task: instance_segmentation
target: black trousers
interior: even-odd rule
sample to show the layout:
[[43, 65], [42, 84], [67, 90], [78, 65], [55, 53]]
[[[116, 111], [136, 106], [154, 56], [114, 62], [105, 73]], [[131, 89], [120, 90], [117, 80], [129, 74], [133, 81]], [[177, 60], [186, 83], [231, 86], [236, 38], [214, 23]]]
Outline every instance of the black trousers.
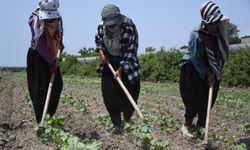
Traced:
[[[198, 117], [197, 124], [198, 126], [205, 127], [207, 108], [208, 102], [208, 98], [209, 86], [206, 80], [202, 80], [199, 76], [198, 72], [195, 69], [192, 63], [187, 63], [181, 67], [180, 82], [180, 86], [179, 84], [182, 100], [186, 108], [184, 118], [185, 116], [185, 124], [187, 125], [191, 125], [194, 118], [198, 113]], [[214, 105], [217, 95], [220, 83], [217, 79], [214, 84], [213, 89], [212, 106]]]
[[[46, 61], [41, 57], [37, 51], [31, 48], [28, 50], [27, 59], [27, 76], [28, 88], [31, 100], [32, 100], [34, 110], [37, 123], [41, 121], [42, 116], [47, 94], [49, 82], [50, 82], [50, 67]], [[61, 92], [62, 91], [63, 83], [62, 78], [59, 67], [57, 67], [57, 73], [55, 76], [49, 104], [47, 113], [51, 115], [52, 116], [54, 115], [57, 109]]]
[[[101, 84], [102, 92], [103, 97], [106, 108], [109, 113], [112, 122], [114, 126], [121, 126], [121, 115], [122, 111], [123, 113], [124, 120], [129, 120], [131, 117], [134, 111], [134, 109], [132, 105], [124, 92], [117, 81], [114, 78], [114, 76], [110, 70], [107, 65], [104, 65], [102, 76]], [[131, 84], [128, 79], [125, 73], [123, 71], [122, 74], [122, 81], [137, 104], [138, 96], [139, 98], [140, 86], [140, 79], [138, 79], [135, 83]], [[119, 65], [120, 64], [110, 62], [114, 69], [118, 69]]]

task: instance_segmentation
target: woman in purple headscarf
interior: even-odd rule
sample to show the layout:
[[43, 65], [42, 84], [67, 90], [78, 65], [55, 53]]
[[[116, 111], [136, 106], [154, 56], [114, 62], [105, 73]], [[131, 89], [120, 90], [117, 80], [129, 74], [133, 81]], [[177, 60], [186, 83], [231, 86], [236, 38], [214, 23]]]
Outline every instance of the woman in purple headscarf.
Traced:
[[44, 106], [51, 75], [55, 73], [55, 77], [49, 104], [47, 113], [52, 116], [56, 111], [58, 104], [63, 85], [63, 83], [60, 71], [56, 64], [56, 60], [58, 48], [61, 52], [64, 48], [62, 41], [62, 19], [58, 10], [59, 4], [59, 0], [39, 0], [39, 6], [32, 14], [29, 19], [29, 24], [32, 35], [31, 45], [28, 51], [27, 58], [27, 77], [29, 93], [31, 98], [34, 110], [37, 123], [41, 121]]

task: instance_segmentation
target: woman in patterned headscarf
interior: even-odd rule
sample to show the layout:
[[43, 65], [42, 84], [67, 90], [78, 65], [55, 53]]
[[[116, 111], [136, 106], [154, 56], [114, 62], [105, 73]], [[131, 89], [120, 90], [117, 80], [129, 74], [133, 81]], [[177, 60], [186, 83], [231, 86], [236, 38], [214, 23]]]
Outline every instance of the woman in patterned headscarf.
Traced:
[[56, 111], [58, 104], [63, 85], [61, 74], [59, 69], [56, 65], [56, 60], [58, 48], [62, 51], [64, 47], [62, 41], [62, 19], [58, 10], [59, 4], [58, 0], [39, 0], [39, 6], [32, 14], [29, 19], [29, 24], [32, 35], [31, 45], [28, 51], [27, 58], [27, 75], [28, 87], [31, 100], [33, 105], [37, 123], [41, 121], [43, 110], [51, 75], [55, 73], [55, 77], [49, 104], [47, 113], [53, 116]]
[[111, 118], [113, 125], [112, 133], [116, 134], [121, 133], [121, 114], [123, 111], [123, 116], [125, 121], [130, 121], [132, 115], [134, 111], [134, 109], [130, 103], [130, 102], [121, 88], [114, 78], [114, 76], [108, 67], [106, 63], [107, 61], [114, 67], [115, 71], [115, 78], [118, 77], [121, 79], [133, 98], [137, 102], [138, 97], [140, 89], [140, 68], [139, 61], [137, 56], [138, 42], [138, 36], [136, 28], [132, 20], [125, 16], [121, 14], [119, 8], [112, 4], [106, 4], [101, 12], [102, 20], [103, 21], [98, 27], [98, 32], [96, 36], [96, 43], [100, 58], [103, 62], [102, 79], [102, 92], [106, 108]]
[[209, 86], [213, 84], [213, 91], [212, 106], [216, 99], [219, 87], [220, 80], [223, 67], [228, 57], [228, 39], [226, 31], [226, 23], [230, 19], [221, 13], [218, 6], [210, 1], [203, 4], [200, 11], [202, 19], [201, 25], [196, 29], [191, 32], [189, 43], [189, 48], [187, 53], [183, 57], [181, 61], [180, 90], [181, 96], [185, 106], [185, 120], [184, 124], [181, 129], [182, 132], [185, 137], [192, 138], [193, 136], [189, 130], [195, 116], [198, 114], [197, 126], [204, 128], [205, 127], [207, 106], [208, 104], [208, 96]]

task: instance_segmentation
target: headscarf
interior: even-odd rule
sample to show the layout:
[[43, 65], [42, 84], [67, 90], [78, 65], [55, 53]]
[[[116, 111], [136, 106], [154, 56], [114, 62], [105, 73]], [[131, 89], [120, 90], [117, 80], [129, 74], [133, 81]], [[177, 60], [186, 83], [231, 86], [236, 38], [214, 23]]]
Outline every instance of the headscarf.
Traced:
[[[222, 69], [228, 57], [229, 49], [228, 36], [226, 28], [226, 24], [229, 19], [228, 17], [222, 14], [221, 13], [218, 6], [214, 3], [210, 1], [202, 5], [201, 10], [202, 21], [200, 29], [200, 36], [205, 46], [207, 57], [208, 55], [208, 59], [209, 65], [210, 65], [212, 70], [215, 74], [217, 79], [219, 80], [221, 76]], [[214, 22], [219, 22], [219, 31], [218, 36], [214, 36], [209, 34], [210, 33], [205, 30], [206, 24], [216, 23]]]

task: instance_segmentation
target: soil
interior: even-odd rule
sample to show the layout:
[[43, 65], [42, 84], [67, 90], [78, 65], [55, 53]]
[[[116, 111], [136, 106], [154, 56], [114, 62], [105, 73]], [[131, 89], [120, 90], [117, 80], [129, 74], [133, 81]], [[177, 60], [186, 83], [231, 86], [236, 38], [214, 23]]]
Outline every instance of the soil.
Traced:
[[[37, 137], [34, 129], [36, 125], [34, 114], [30, 104], [27, 100], [27, 84], [25, 72], [20, 73], [4, 72], [0, 72], [0, 150], [11, 150], [15, 149], [34, 150], [51, 150], [58, 149], [56, 144], [50, 143], [44, 143]], [[72, 80], [68, 76], [64, 81], [63, 93], [67, 93], [71, 92], [74, 97], [88, 101], [89, 107], [89, 113], [83, 113], [73, 106], [64, 104], [60, 101], [56, 116], [64, 116], [65, 120], [64, 125], [65, 130], [77, 136], [82, 139], [90, 139], [94, 138], [100, 140], [102, 143], [100, 149], [103, 150], [132, 150], [143, 149], [130, 140], [127, 134], [115, 135], [111, 134], [108, 128], [100, 124], [95, 118], [96, 113], [103, 113], [107, 114], [102, 98], [100, 87], [101, 86], [95, 83], [91, 84], [85, 84]], [[189, 140], [183, 137], [179, 130], [183, 117], [184, 111], [180, 96], [178, 92], [171, 92], [171, 87], [170, 90], [164, 92], [160, 95], [163, 102], [161, 109], [165, 107], [167, 109], [166, 113], [170, 113], [180, 120], [179, 127], [168, 132], [167, 133], [162, 131], [155, 121], [148, 122], [153, 126], [157, 139], [168, 140], [170, 144], [166, 149], [181, 150], [188, 150], [203, 149], [203, 145], [198, 145], [203, 141], [200, 139]], [[248, 112], [250, 104], [246, 108], [244, 118], [240, 118], [233, 120], [224, 116], [222, 112], [212, 111], [212, 116], [211, 131], [227, 137], [232, 135], [235, 136], [235, 142], [244, 143], [250, 148], [250, 135], [237, 130], [246, 122], [250, 122], [250, 116]], [[146, 107], [155, 105], [159, 102], [149, 93], [145, 92], [141, 92], [139, 100], [139, 106], [146, 108], [145, 112], [153, 116], [157, 116], [159, 110], [154, 107]], [[236, 149], [236, 145], [225, 145], [225, 143], [220, 142], [216, 149]], [[132, 119], [135, 123], [141, 123], [141, 121], [134, 112]], [[228, 106], [219, 103], [218, 109], [226, 110]], [[223, 122], [227, 125], [230, 124], [230, 130], [223, 126]], [[249, 91], [249, 89], [238, 89], [244, 92]], [[159, 88], [164, 84], [161, 83], [151, 83], [154, 84], [159, 84]], [[178, 86], [176, 83], [174, 88], [178, 90]], [[225, 91], [231, 90], [235, 91], [235, 89], [226, 89]], [[150, 83], [142, 82], [142, 84], [152, 84]], [[181, 107], [175, 107], [178, 103]]]

